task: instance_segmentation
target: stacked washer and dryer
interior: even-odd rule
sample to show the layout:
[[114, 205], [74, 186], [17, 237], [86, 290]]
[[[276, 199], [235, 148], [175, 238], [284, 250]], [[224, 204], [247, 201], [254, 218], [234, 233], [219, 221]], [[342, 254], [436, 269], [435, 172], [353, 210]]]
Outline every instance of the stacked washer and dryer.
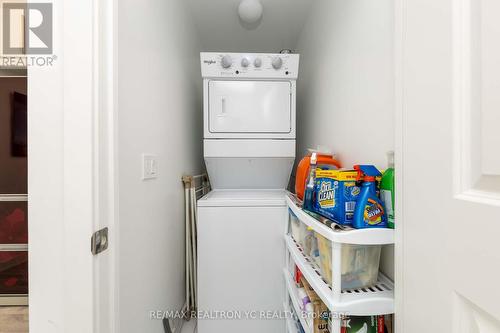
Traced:
[[265, 333], [285, 332], [285, 320], [272, 317], [282, 311], [285, 298], [285, 289], [282, 272], [285, 262], [285, 253], [283, 241], [287, 211], [285, 203], [285, 192], [295, 159], [296, 120], [296, 83], [299, 65], [299, 54], [279, 54], [201, 53], [204, 100], [204, 158], [213, 191], [198, 201], [198, 306], [199, 312], [198, 333], [254, 332]]

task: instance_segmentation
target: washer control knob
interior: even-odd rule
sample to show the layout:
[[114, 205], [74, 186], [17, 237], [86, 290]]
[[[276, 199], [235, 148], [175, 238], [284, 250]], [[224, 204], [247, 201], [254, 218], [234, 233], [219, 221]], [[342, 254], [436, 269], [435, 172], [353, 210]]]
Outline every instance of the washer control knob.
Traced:
[[243, 58], [241, 61], [241, 66], [246, 68], [247, 67], [249, 66], [250, 62], [248, 58]]
[[258, 68], [262, 66], [262, 60], [260, 58], [256, 58], [254, 61], [254, 66]]
[[283, 62], [281, 58], [279, 57], [275, 57], [274, 59], [273, 57], [272, 64], [273, 68], [277, 70], [281, 68]]
[[223, 68], [227, 68], [231, 67], [232, 63], [232, 60], [230, 56], [228, 55], [226, 55], [222, 57], [221, 64]]

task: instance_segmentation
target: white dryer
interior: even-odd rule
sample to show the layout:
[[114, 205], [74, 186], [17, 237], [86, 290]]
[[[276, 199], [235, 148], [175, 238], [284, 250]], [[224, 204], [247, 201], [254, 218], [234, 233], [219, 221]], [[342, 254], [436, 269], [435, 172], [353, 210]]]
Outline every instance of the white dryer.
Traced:
[[296, 81], [298, 73], [299, 54], [272, 54], [200, 53], [204, 92], [204, 156], [208, 174], [214, 190], [198, 201], [198, 307], [201, 317], [198, 321], [198, 333], [258, 332], [263, 333], [285, 332], [285, 323], [283, 319], [271, 319], [272, 315], [282, 311], [285, 298], [282, 270], [285, 264], [285, 254], [283, 241], [286, 225], [285, 189], [288, 183], [295, 158], [296, 123], [295, 119]]
[[237, 189], [248, 188], [256, 189], [261, 188], [267, 189], [286, 188], [295, 158], [296, 120], [296, 81], [298, 73], [299, 54], [271, 54], [201, 53], [201, 65], [203, 81], [204, 103], [204, 157], [209, 177], [213, 188]]

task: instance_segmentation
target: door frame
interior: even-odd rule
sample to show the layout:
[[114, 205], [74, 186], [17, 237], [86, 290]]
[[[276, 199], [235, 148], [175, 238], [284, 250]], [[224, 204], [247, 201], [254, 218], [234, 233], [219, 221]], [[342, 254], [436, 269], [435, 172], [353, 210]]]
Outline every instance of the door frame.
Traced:
[[403, 85], [403, 73], [404, 55], [403, 51], [404, 43], [404, 31], [405, 15], [404, 6], [405, 0], [394, 0], [394, 83], [394, 101], [395, 99], [394, 107], [395, 131], [394, 135], [395, 165], [395, 206], [396, 216], [394, 260], [395, 298], [395, 317], [394, 322], [395, 328], [395, 332], [403, 332], [404, 268], [404, 254], [403, 250], [404, 238], [404, 209], [403, 205], [404, 173], [404, 134]]
[[[119, 332], [118, 284], [117, 279], [119, 269], [116, 255], [119, 247], [117, 215], [118, 209], [117, 191], [118, 187], [117, 176], [116, 115], [118, 111], [115, 85], [117, 81], [116, 66], [116, 0], [97, 1], [53, 0], [54, 8], [54, 54], [59, 57], [51, 69], [32, 67], [28, 68], [29, 177], [29, 194], [30, 328], [34, 331], [65, 332], [64, 327], [71, 327], [71, 332]], [[403, 271], [404, 211], [403, 202], [404, 166], [404, 144], [402, 79], [404, 30], [404, 0], [395, 0], [395, 143], [397, 228], [395, 245], [396, 331], [402, 332]], [[107, 225], [110, 233], [110, 244], [105, 257], [93, 257], [90, 252], [90, 237], [93, 231]], [[63, 31], [72, 31], [66, 36]]]
[[[117, 189], [115, 157], [116, 153], [115, 138], [116, 100], [115, 96], [116, 32], [115, 0], [45, 0], [53, 5], [53, 27], [54, 61], [52, 66], [28, 67], [28, 116], [29, 156], [28, 162], [29, 222], [29, 311], [30, 330], [37, 332], [119, 332], [116, 326], [117, 308], [116, 257], [118, 242], [116, 229], [117, 203], [115, 195]], [[90, 249], [90, 240], [93, 232], [106, 226], [109, 228], [109, 249], [94, 257]]]

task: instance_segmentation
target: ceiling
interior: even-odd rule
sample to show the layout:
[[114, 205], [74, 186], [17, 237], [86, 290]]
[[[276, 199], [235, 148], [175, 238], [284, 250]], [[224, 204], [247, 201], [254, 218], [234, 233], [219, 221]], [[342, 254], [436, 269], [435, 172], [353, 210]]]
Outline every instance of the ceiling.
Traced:
[[282, 49], [294, 49], [296, 43], [314, 0], [261, 0], [264, 10], [262, 19], [258, 26], [245, 26], [238, 17], [237, 10], [240, 0], [183, 0], [187, 3], [198, 31], [202, 46], [204, 51], [251, 52], [278, 52]]

